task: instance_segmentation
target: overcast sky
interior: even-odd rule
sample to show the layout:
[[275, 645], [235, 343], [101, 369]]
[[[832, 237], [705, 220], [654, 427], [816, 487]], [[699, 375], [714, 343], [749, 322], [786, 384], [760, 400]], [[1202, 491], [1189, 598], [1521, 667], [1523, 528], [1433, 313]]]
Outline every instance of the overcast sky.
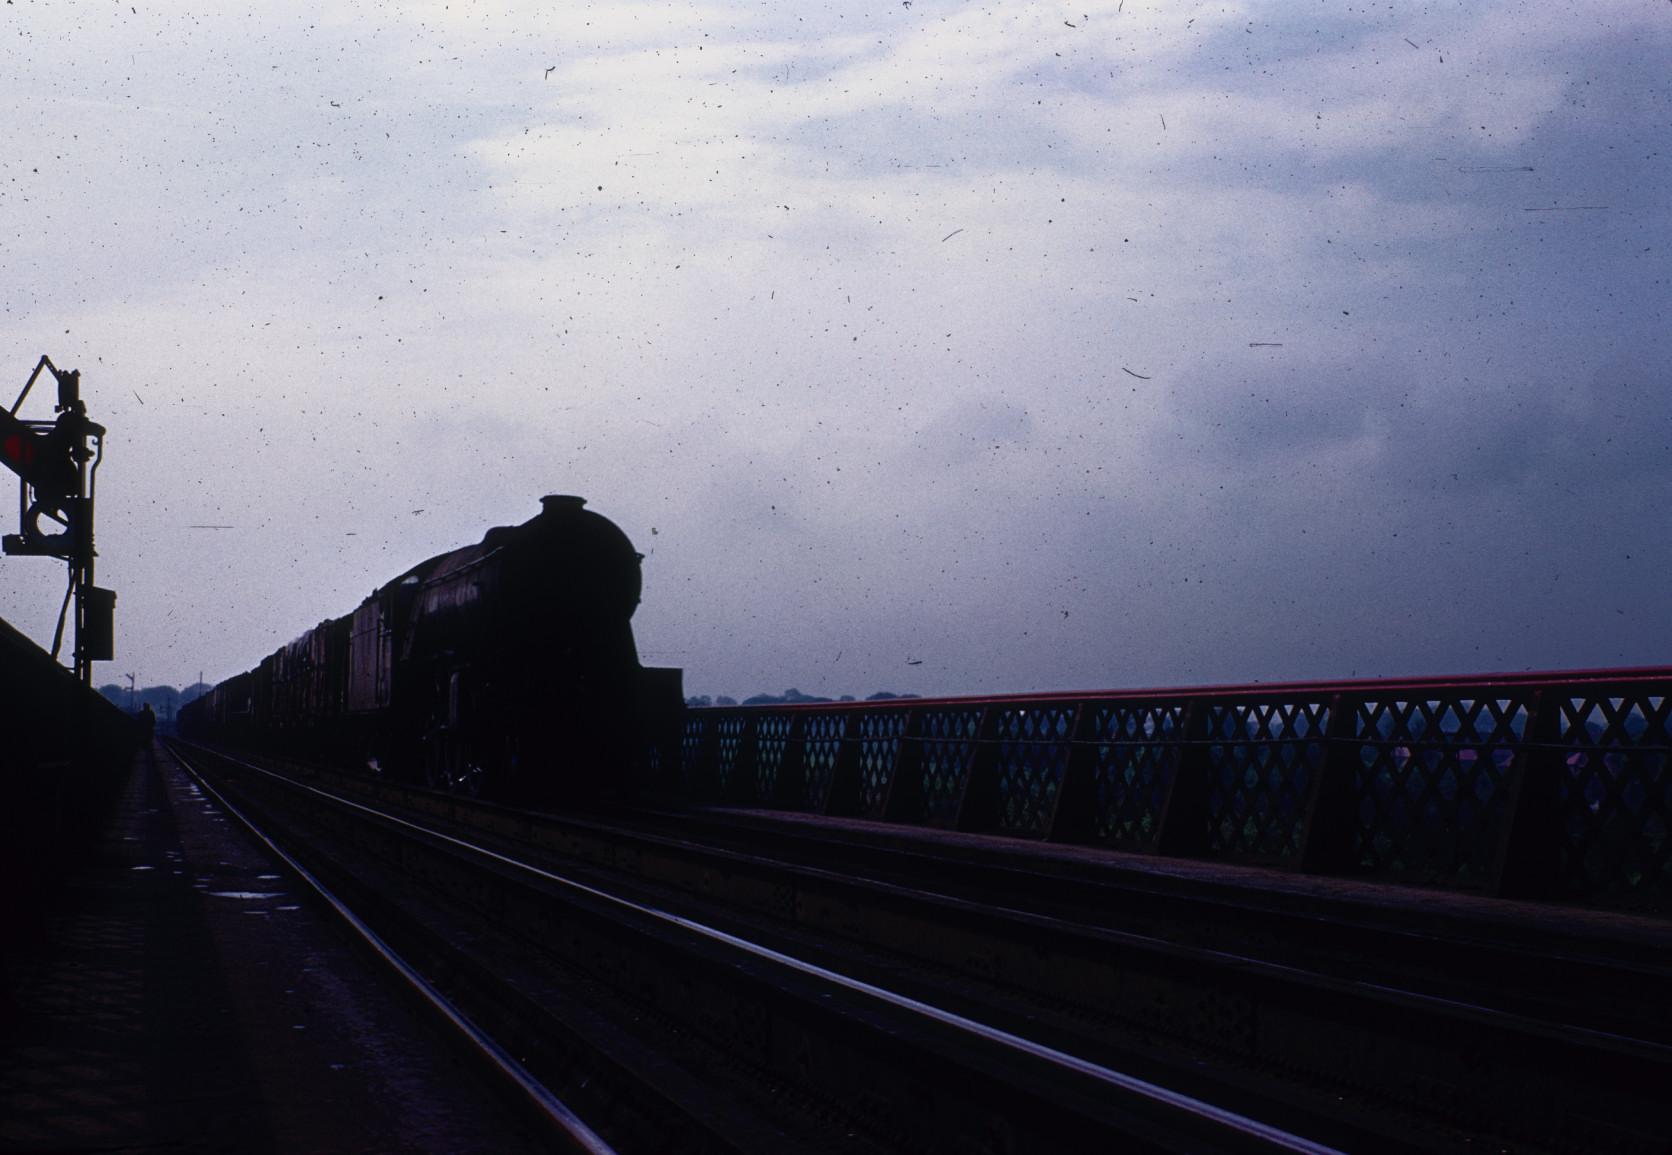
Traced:
[[[0, 365], [19, 387], [41, 353], [81, 372], [91, 415], [111, 430], [98, 490], [100, 582], [118, 590], [118, 656], [95, 679], [177, 684], [234, 673], [419, 560], [536, 514], [542, 493], [581, 493], [648, 555], [636, 632], [646, 663], [684, 666], [689, 693], [961, 693], [1668, 663], [1672, 540], [1672, 6], [1661, 0], [1350, 5], [1335, 2], [990, 4], [341, 3], [7, 2], [0, 15]], [[49, 643], [64, 579], [56, 562], [0, 558], [0, 616]], [[21, 415], [51, 416], [45, 388]]]

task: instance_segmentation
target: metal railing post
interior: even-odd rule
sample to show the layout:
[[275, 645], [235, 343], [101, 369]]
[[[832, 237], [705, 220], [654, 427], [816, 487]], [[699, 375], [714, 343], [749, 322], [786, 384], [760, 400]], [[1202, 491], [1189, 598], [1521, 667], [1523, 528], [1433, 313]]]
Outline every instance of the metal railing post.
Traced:
[[1157, 854], [1178, 857], [1200, 857], [1210, 845], [1209, 810], [1211, 759], [1209, 743], [1214, 700], [1198, 697], [1190, 700], [1185, 712], [1175, 772], [1166, 793], [1158, 823]]
[[1508, 773], [1504, 826], [1495, 855], [1490, 883], [1493, 892], [1503, 896], [1544, 897], [1554, 891], [1559, 872], [1561, 849], [1561, 824], [1559, 806], [1560, 777], [1566, 770], [1561, 745], [1561, 703], [1571, 692], [1548, 686], [1535, 691], [1528, 719]]
[[1096, 709], [1087, 701], [1076, 702], [1074, 720], [1069, 737], [1069, 749], [1059, 790], [1046, 826], [1045, 840], [1050, 842], [1083, 843], [1091, 841], [1097, 822], [1095, 775], [1099, 746], [1096, 730]]
[[[694, 800], [705, 802], [715, 800], [719, 794], [718, 769], [719, 743], [719, 727], [717, 718], [704, 717], [697, 721], [701, 728], [693, 764], [689, 770], [687, 788]], [[682, 760], [684, 756], [684, 743], [682, 738], [680, 755]], [[686, 773], [682, 766], [681, 773]]]
[[764, 800], [760, 798], [755, 778], [758, 744], [759, 714], [741, 712], [738, 716], [743, 724], [738, 739], [738, 747], [730, 771], [724, 800], [731, 802], [757, 805]]
[[915, 822], [921, 813], [923, 793], [923, 740], [920, 732], [927, 712], [913, 709], [908, 715], [907, 725], [898, 742], [893, 766], [883, 801], [881, 817], [887, 822]]
[[838, 741], [835, 761], [832, 770], [831, 782], [822, 813], [828, 816], [858, 816], [861, 812], [862, 790], [860, 757], [862, 748], [859, 722], [863, 715], [855, 713], [844, 724], [841, 737]]
[[953, 829], [970, 832], [990, 832], [998, 827], [1002, 801], [999, 796], [998, 754], [1000, 744], [994, 732], [1003, 709], [989, 704], [982, 709], [976, 728], [974, 743], [954, 819]]
[[807, 763], [805, 745], [806, 714], [793, 714], [790, 718], [783, 749], [769, 802], [777, 809], [800, 809], [805, 806], [808, 793], [806, 775]]
[[1325, 735], [1325, 751], [1320, 770], [1309, 792], [1302, 830], [1299, 864], [1303, 871], [1319, 873], [1341, 873], [1350, 871], [1355, 864], [1355, 811], [1359, 800], [1354, 787], [1354, 779], [1360, 760], [1356, 743], [1358, 702], [1338, 693], [1331, 696]]

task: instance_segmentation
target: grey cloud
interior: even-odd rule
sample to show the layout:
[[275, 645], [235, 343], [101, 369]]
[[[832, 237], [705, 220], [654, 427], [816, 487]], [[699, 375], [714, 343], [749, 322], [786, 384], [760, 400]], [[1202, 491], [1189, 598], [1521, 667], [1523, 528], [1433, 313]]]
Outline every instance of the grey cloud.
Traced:
[[[115, 448], [100, 480], [102, 569], [122, 592], [123, 652], [145, 661], [232, 669], [416, 559], [527, 515], [540, 492], [578, 490], [650, 552], [640, 644], [687, 667], [692, 692], [1003, 690], [1664, 660], [1669, 611], [1654, 579], [1672, 561], [1652, 525], [1669, 494], [1668, 269], [1666, 23], [1601, 3], [1590, 20], [1534, 6], [1364, 16], [1282, 7], [1227, 24], [1157, 6], [1103, 4], [1072, 30], [1039, 9], [993, 12], [921, 0], [910, 9], [699, 9], [654, 23], [616, 6], [520, 27], [434, 7], [418, 22], [348, 11], [316, 28], [284, 9], [227, 23], [145, 25], [149, 54], [121, 69], [133, 28], [72, 42], [42, 32], [5, 88], [28, 134], [0, 162], [9, 221], [6, 340], [80, 367]], [[177, 509], [234, 510], [243, 531], [206, 544], [189, 612], [153, 542], [179, 537]], [[62, 575], [6, 566], [6, 614], [56, 611]], [[64, 66], [91, 80], [74, 99], [53, 87]]]
[[956, 466], [974, 461], [994, 451], [1025, 446], [1035, 437], [1034, 421], [1027, 409], [1000, 396], [959, 398], [923, 425], [911, 440], [912, 456], [927, 465]]

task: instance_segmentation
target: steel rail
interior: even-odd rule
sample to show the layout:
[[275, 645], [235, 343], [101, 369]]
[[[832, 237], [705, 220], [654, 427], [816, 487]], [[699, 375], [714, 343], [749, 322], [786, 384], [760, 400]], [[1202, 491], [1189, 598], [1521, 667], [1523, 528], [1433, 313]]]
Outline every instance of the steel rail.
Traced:
[[707, 940], [989, 1042], [1226, 1131], [1236, 1140], [1263, 1143], [1272, 1149], [1314, 1155], [1342, 1155], [1339, 1150], [1197, 1098], [1102, 1065], [1010, 1032], [749, 940], [691, 918], [616, 895], [589, 884], [559, 874], [222, 753], [230, 762], [336, 805], [413, 832], [631, 914], [677, 928]]
[[616, 1150], [586, 1124], [578, 1115], [523, 1067], [509, 1052], [477, 1025], [388, 944], [312, 872], [268, 835], [261, 827], [208, 781], [179, 751], [171, 746], [171, 754], [191, 778], [317, 895], [435, 1012], [441, 1015], [477, 1053], [522, 1093], [528, 1104], [564, 1138], [569, 1149], [589, 1155], [617, 1155]]

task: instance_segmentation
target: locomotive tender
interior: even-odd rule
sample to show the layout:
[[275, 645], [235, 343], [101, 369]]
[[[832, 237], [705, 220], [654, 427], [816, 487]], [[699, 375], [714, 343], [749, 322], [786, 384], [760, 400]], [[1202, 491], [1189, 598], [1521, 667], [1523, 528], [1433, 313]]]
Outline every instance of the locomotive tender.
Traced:
[[349, 614], [324, 622], [181, 710], [181, 730], [189, 736], [258, 745], [322, 758], [362, 760], [376, 771], [460, 793], [527, 803], [553, 803], [640, 786], [664, 743], [677, 742], [682, 706], [680, 669], [645, 669], [639, 662], [630, 622], [641, 595], [640, 556], [622, 530], [572, 496], [547, 496], [540, 515], [520, 525], [491, 528], [480, 542], [423, 561], [379, 588]]

